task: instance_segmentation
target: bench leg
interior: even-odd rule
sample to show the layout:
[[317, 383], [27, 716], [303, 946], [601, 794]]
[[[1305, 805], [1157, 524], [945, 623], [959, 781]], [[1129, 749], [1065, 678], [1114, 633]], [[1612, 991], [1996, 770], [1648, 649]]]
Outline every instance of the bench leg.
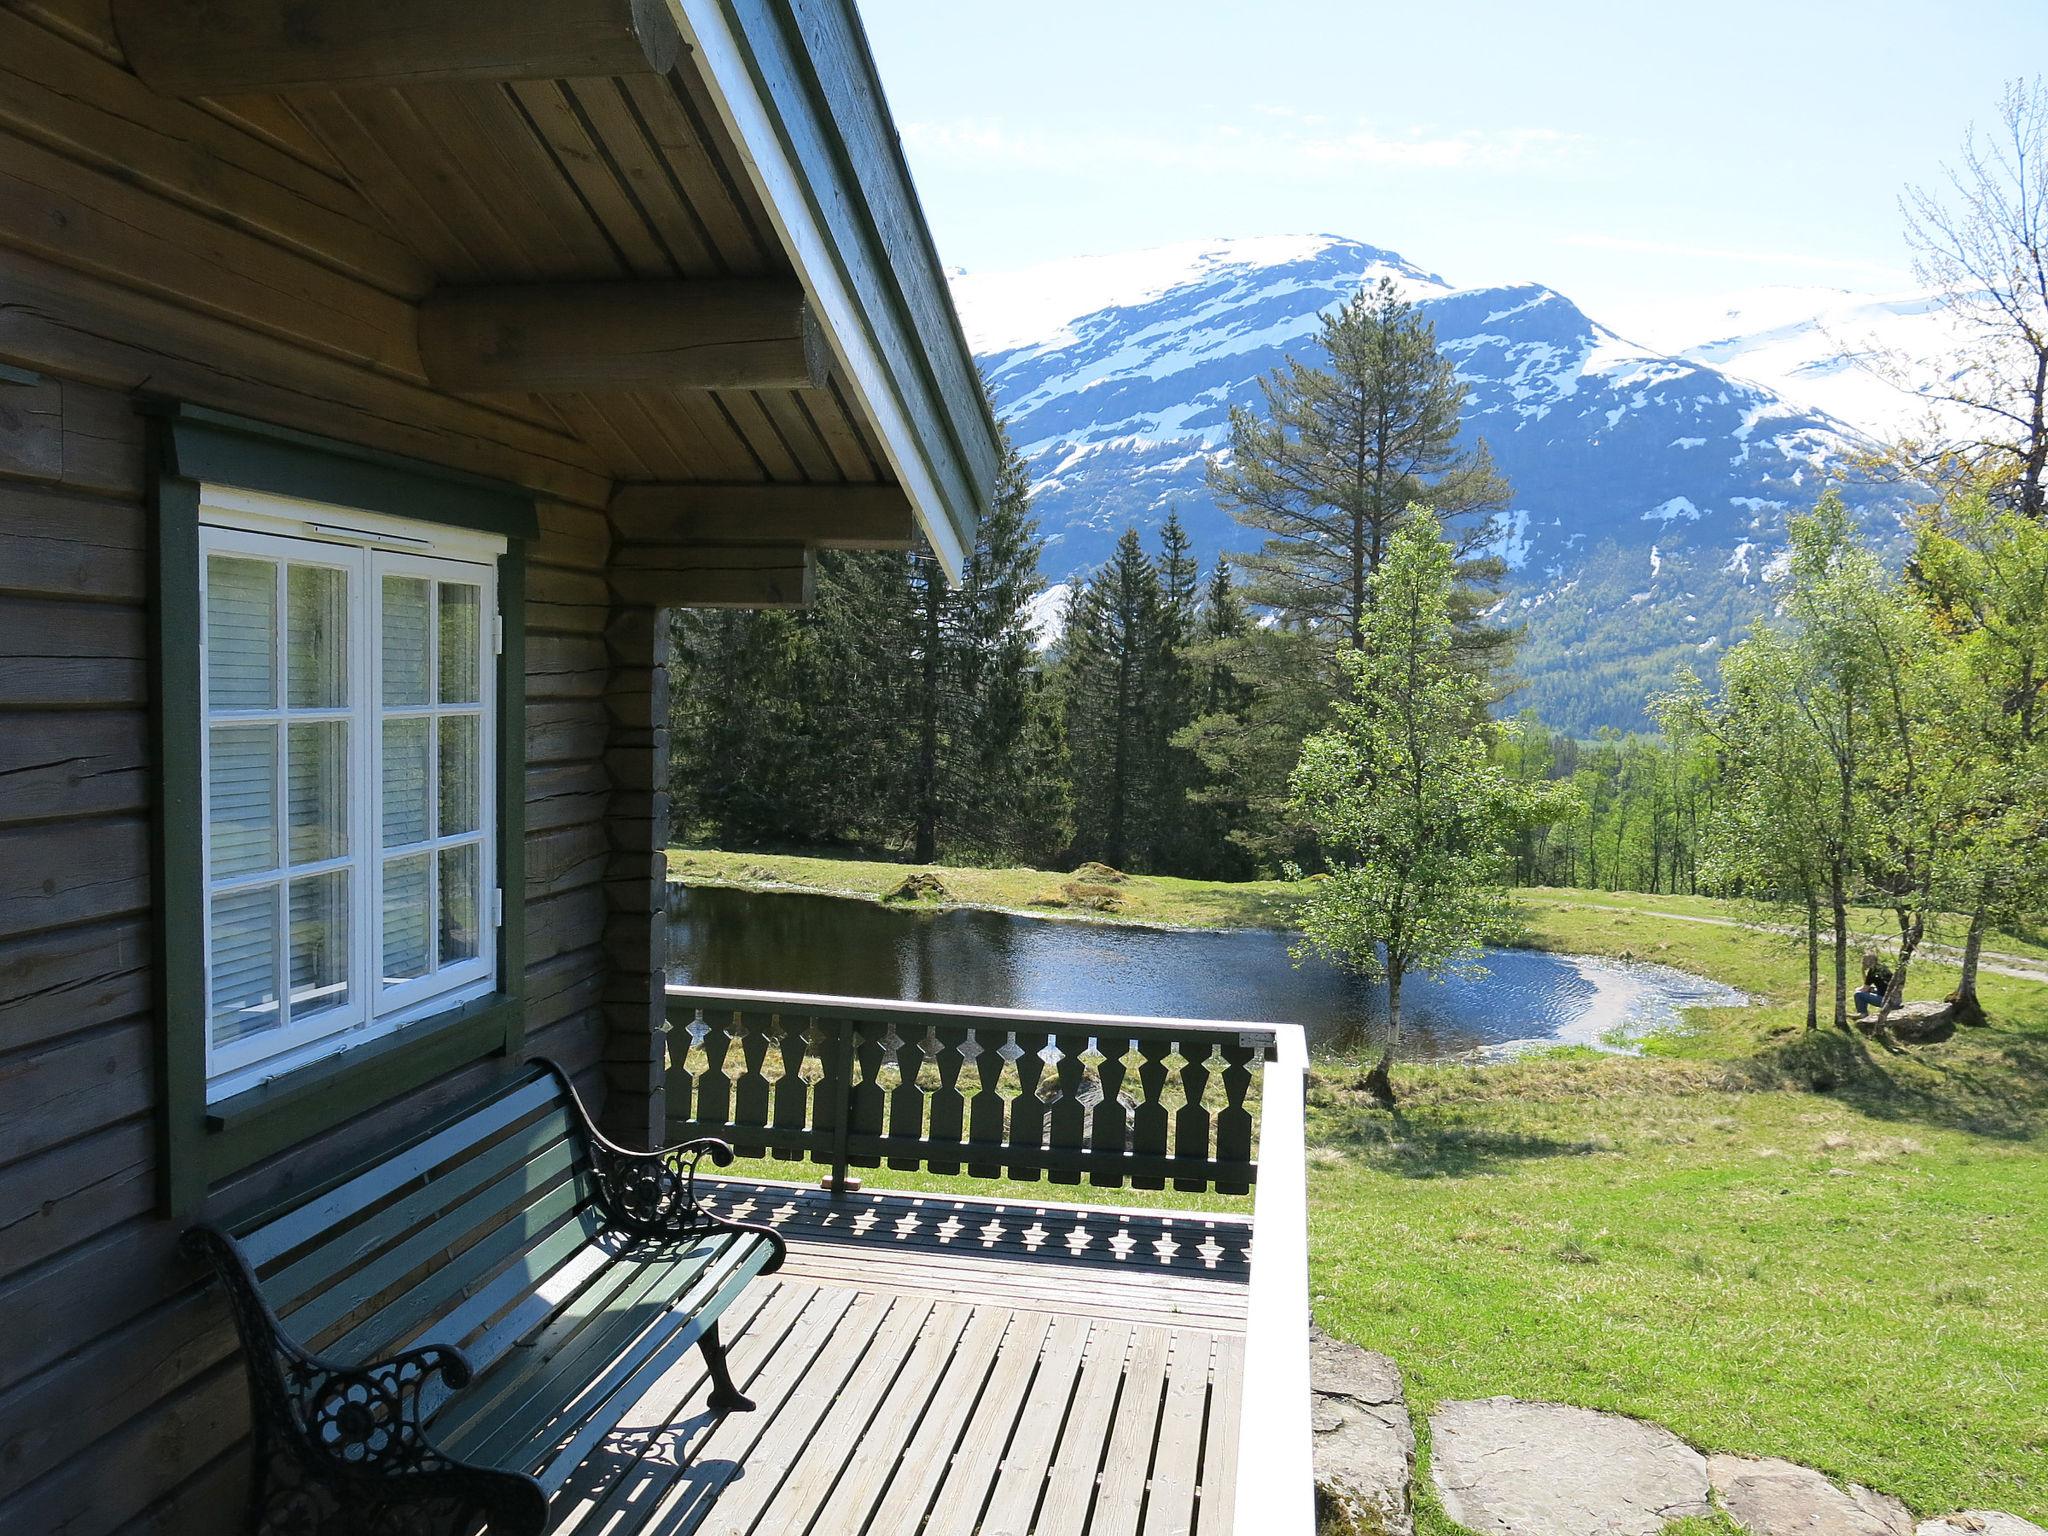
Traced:
[[752, 1400], [740, 1393], [731, 1378], [726, 1353], [720, 1337], [717, 1324], [713, 1323], [702, 1335], [699, 1342], [714, 1387], [708, 1405], [718, 1413], [752, 1411], [755, 1406]]

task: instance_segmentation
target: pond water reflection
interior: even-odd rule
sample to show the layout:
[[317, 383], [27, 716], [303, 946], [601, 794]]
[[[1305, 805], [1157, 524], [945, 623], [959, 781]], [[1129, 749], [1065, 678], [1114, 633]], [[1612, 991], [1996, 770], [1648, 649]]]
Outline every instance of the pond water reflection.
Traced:
[[[1373, 1037], [1385, 1011], [1385, 991], [1313, 959], [1297, 967], [1289, 957], [1290, 935], [1264, 930], [1172, 930], [1045, 919], [973, 910], [907, 911], [856, 899], [687, 887], [671, 894], [668, 946], [669, 979], [700, 985], [1063, 1011], [1300, 1023], [1316, 1049], [1346, 1051]], [[1683, 1007], [1740, 1003], [1743, 996], [1731, 988], [1666, 967], [1520, 950], [1490, 952], [1485, 978], [1410, 981], [1404, 989], [1405, 1058], [1426, 1059], [1532, 1042], [1600, 1044], [1672, 1024]]]

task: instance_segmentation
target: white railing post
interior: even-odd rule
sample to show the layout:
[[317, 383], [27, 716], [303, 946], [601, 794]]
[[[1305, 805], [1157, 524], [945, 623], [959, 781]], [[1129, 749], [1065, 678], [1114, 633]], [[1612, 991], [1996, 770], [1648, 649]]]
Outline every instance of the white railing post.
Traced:
[[1309, 1360], [1310, 1301], [1307, 1240], [1305, 1142], [1306, 1046], [1300, 1026], [1281, 1027], [1275, 1055], [1264, 1067], [1261, 1086], [1259, 1172], [1255, 1201], [1234, 1531], [1243, 1536], [1314, 1536], [1314, 1512]]

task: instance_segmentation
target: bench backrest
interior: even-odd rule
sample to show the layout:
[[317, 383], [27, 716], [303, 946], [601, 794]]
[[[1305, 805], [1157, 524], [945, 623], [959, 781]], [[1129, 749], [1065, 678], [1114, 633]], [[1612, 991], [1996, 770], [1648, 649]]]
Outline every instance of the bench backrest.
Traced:
[[565, 1083], [550, 1070], [535, 1068], [508, 1081], [490, 1097], [360, 1172], [276, 1215], [234, 1233], [267, 1301], [288, 1332], [306, 1347], [344, 1361], [381, 1357], [415, 1341], [465, 1345], [479, 1368], [516, 1338], [547, 1291], [577, 1265], [594, 1261], [590, 1240], [602, 1231], [580, 1115]]

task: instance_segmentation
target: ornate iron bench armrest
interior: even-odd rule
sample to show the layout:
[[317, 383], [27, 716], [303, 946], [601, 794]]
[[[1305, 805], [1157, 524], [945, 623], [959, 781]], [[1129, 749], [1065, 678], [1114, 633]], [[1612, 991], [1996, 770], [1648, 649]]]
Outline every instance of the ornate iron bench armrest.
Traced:
[[258, 1474], [255, 1527], [263, 1530], [302, 1522], [315, 1531], [354, 1529], [364, 1507], [384, 1509], [394, 1531], [462, 1531], [482, 1519], [495, 1536], [542, 1536], [548, 1505], [538, 1484], [527, 1476], [468, 1465], [438, 1451], [426, 1433], [427, 1391], [437, 1382], [450, 1392], [466, 1386], [473, 1372], [460, 1348], [428, 1342], [381, 1360], [350, 1365], [311, 1353], [289, 1334], [265, 1299], [244, 1255], [232, 1237], [209, 1224], [190, 1227], [180, 1241], [187, 1254], [207, 1260], [224, 1284], [246, 1358]]
[[735, 1154], [731, 1144], [717, 1138], [699, 1138], [651, 1151], [637, 1151], [612, 1142], [597, 1127], [565, 1071], [552, 1060], [537, 1058], [534, 1064], [553, 1072], [573, 1105], [588, 1146], [597, 1201], [610, 1225], [631, 1235], [672, 1240], [718, 1232], [756, 1235], [768, 1241], [773, 1251], [760, 1273], [773, 1273], [781, 1267], [787, 1254], [784, 1236], [765, 1225], [737, 1221], [715, 1213], [701, 1203], [696, 1186], [699, 1167], [707, 1156], [718, 1168], [732, 1164]]

